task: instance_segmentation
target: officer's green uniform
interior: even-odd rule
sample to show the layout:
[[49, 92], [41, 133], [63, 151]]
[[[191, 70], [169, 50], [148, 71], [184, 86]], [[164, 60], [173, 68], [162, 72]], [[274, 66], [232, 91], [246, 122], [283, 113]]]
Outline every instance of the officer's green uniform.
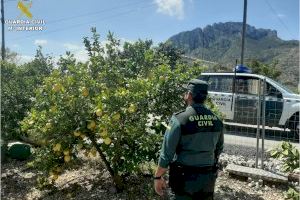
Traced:
[[[194, 104], [187, 107], [185, 111], [180, 112], [173, 115], [170, 121], [170, 127], [166, 131], [163, 143], [159, 160], [159, 166], [165, 168], [169, 167], [170, 163], [175, 162], [181, 165], [195, 169], [209, 168], [215, 165], [219, 156], [223, 149], [224, 138], [223, 129], [223, 123], [218, 117], [202, 104]], [[212, 199], [213, 195], [215, 182], [217, 175], [216, 171], [208, 171], [204, 173], [196, 173], [192, 170], [184, 173], [184, 182], [182, 192], [179, 193], [175, 191], [176, 199]], [[192, 80], [200, 85], [200, 91], [205, 83]], [[207, 91], [207, 84], [205, 87]]]

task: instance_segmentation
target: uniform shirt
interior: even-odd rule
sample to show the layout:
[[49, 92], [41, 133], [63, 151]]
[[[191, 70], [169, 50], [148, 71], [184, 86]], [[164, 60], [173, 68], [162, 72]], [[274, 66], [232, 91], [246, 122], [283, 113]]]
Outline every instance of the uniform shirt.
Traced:
[[184, 165], [191, 166], [196, 166], [200, 167], [205, 166], [213, 166], [223, 149], [224, 140], [223, 125], [222, 121], [213, 113], [202, 104], [193, 104], [192, 106], [188, 106], [185, 111], [180, 112], [172, 116], [168, 127], [165, 134], [160, 155], [159, 162], [159, 167], [167, 168], [171, 162], [176, 161]]

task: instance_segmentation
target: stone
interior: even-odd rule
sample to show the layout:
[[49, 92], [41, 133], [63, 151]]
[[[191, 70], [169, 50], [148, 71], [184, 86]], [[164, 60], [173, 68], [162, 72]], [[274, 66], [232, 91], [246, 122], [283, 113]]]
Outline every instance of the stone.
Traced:
[[116, 187], [113, 186], [109, 188], [109, 192], [112, 194], [116, 194], [117, 192], [117, 191]]
[[272, 182], [287, 183], [288, 181], [287, 177], [285, 176], [279, 175], [262, 169], [245, 167], [232, 164], [229, 164], [226, 169], [230, 174], [234, 174], [240, 176], [255, 178], [256, 178]]
[[260, 188], [259, 182], [255, 182], [255, 188], [258, 189]]

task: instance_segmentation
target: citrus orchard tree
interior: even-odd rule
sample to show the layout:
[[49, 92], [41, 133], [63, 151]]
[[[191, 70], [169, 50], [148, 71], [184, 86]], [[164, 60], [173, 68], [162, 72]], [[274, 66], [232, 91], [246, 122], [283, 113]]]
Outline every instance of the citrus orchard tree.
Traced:
[[[152, 41], [139, 41], [132, 43], [126, 42], [122, 45], [110, 32], [107, 37], [108, 41], [104, 47], [99, 41], [99, 35], [92, 28], [93, 38], [84, 38], [84, 42], [90, 58], [88, 63], [76, 63], [71, 55], [61, 60], [60, 64], [36, 91], [36, 101], [30, 113], [22, 122], [22, 130], [28, 134], [31, 138], [42, 145], [36, 152], [34, 165], [40, 168], [53, 180], [57, 179], [63, 169], [76, 162], [80, 151], [84, 151], [86, 156], [94, 156], [98, 153], [119, 189], [123, 188], [123, 178], [130, 174], [139, 172], [141, 164], [148, 161], [156, 161], [164, 132], [169, 118], [173, 113], [182, 109], [184, 105], [182, 97], [183, 91], [181, 85], [190, 79], [199, 76], [203, 68], [196, 66], [190, 67], [181, 61], [179, 56], [172, 57], [165, 55], [163, 50], [152, 47]], [[175, 64], [172, 68], [169, 63]]]
[[34, 89], [39, 86], [42, 82], [43, 78], [51, 74], [52, 67], [51, 58], [43, 55], [41, 47], [39, 48], [33, 61], [26, 63], [22, 65], [17, 65], [14, 63], [16, 54], [14, 53], [10, 53], [8, 54], [5, 62], [1, 61], [1, 67], [2, 65], [1, 74], [1, 131], [2, 139], [7, 140], [13, 140], [20, 139], [20, 126], [19, 122], [22, 121], [26, 114], [30, 109], [33, 104], [34, 96], [35, 96]]

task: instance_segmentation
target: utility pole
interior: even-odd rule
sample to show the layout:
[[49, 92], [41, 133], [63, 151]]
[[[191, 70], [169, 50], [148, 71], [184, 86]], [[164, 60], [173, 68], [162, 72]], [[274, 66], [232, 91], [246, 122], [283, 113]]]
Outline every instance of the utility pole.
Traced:
[[244, 57], [244, 47], [245, 39], [246, 25], [247, 9], [247, 0], [244, 0], [244, 7], [243, 18], [243, 22], [242, 37], [242, 42], [241, 57], [241, 65], [243, 65]]
[[204, 60], [204, 31], [202, 28], [202, 60]]
[[5, 35], [4, 24], [4, 0], [1, 0], [1, 16], [2, 32], [2, 42], [1, 53], [2, 61], [6, 60], [5, 59], [5, 37], [4, 33]]

